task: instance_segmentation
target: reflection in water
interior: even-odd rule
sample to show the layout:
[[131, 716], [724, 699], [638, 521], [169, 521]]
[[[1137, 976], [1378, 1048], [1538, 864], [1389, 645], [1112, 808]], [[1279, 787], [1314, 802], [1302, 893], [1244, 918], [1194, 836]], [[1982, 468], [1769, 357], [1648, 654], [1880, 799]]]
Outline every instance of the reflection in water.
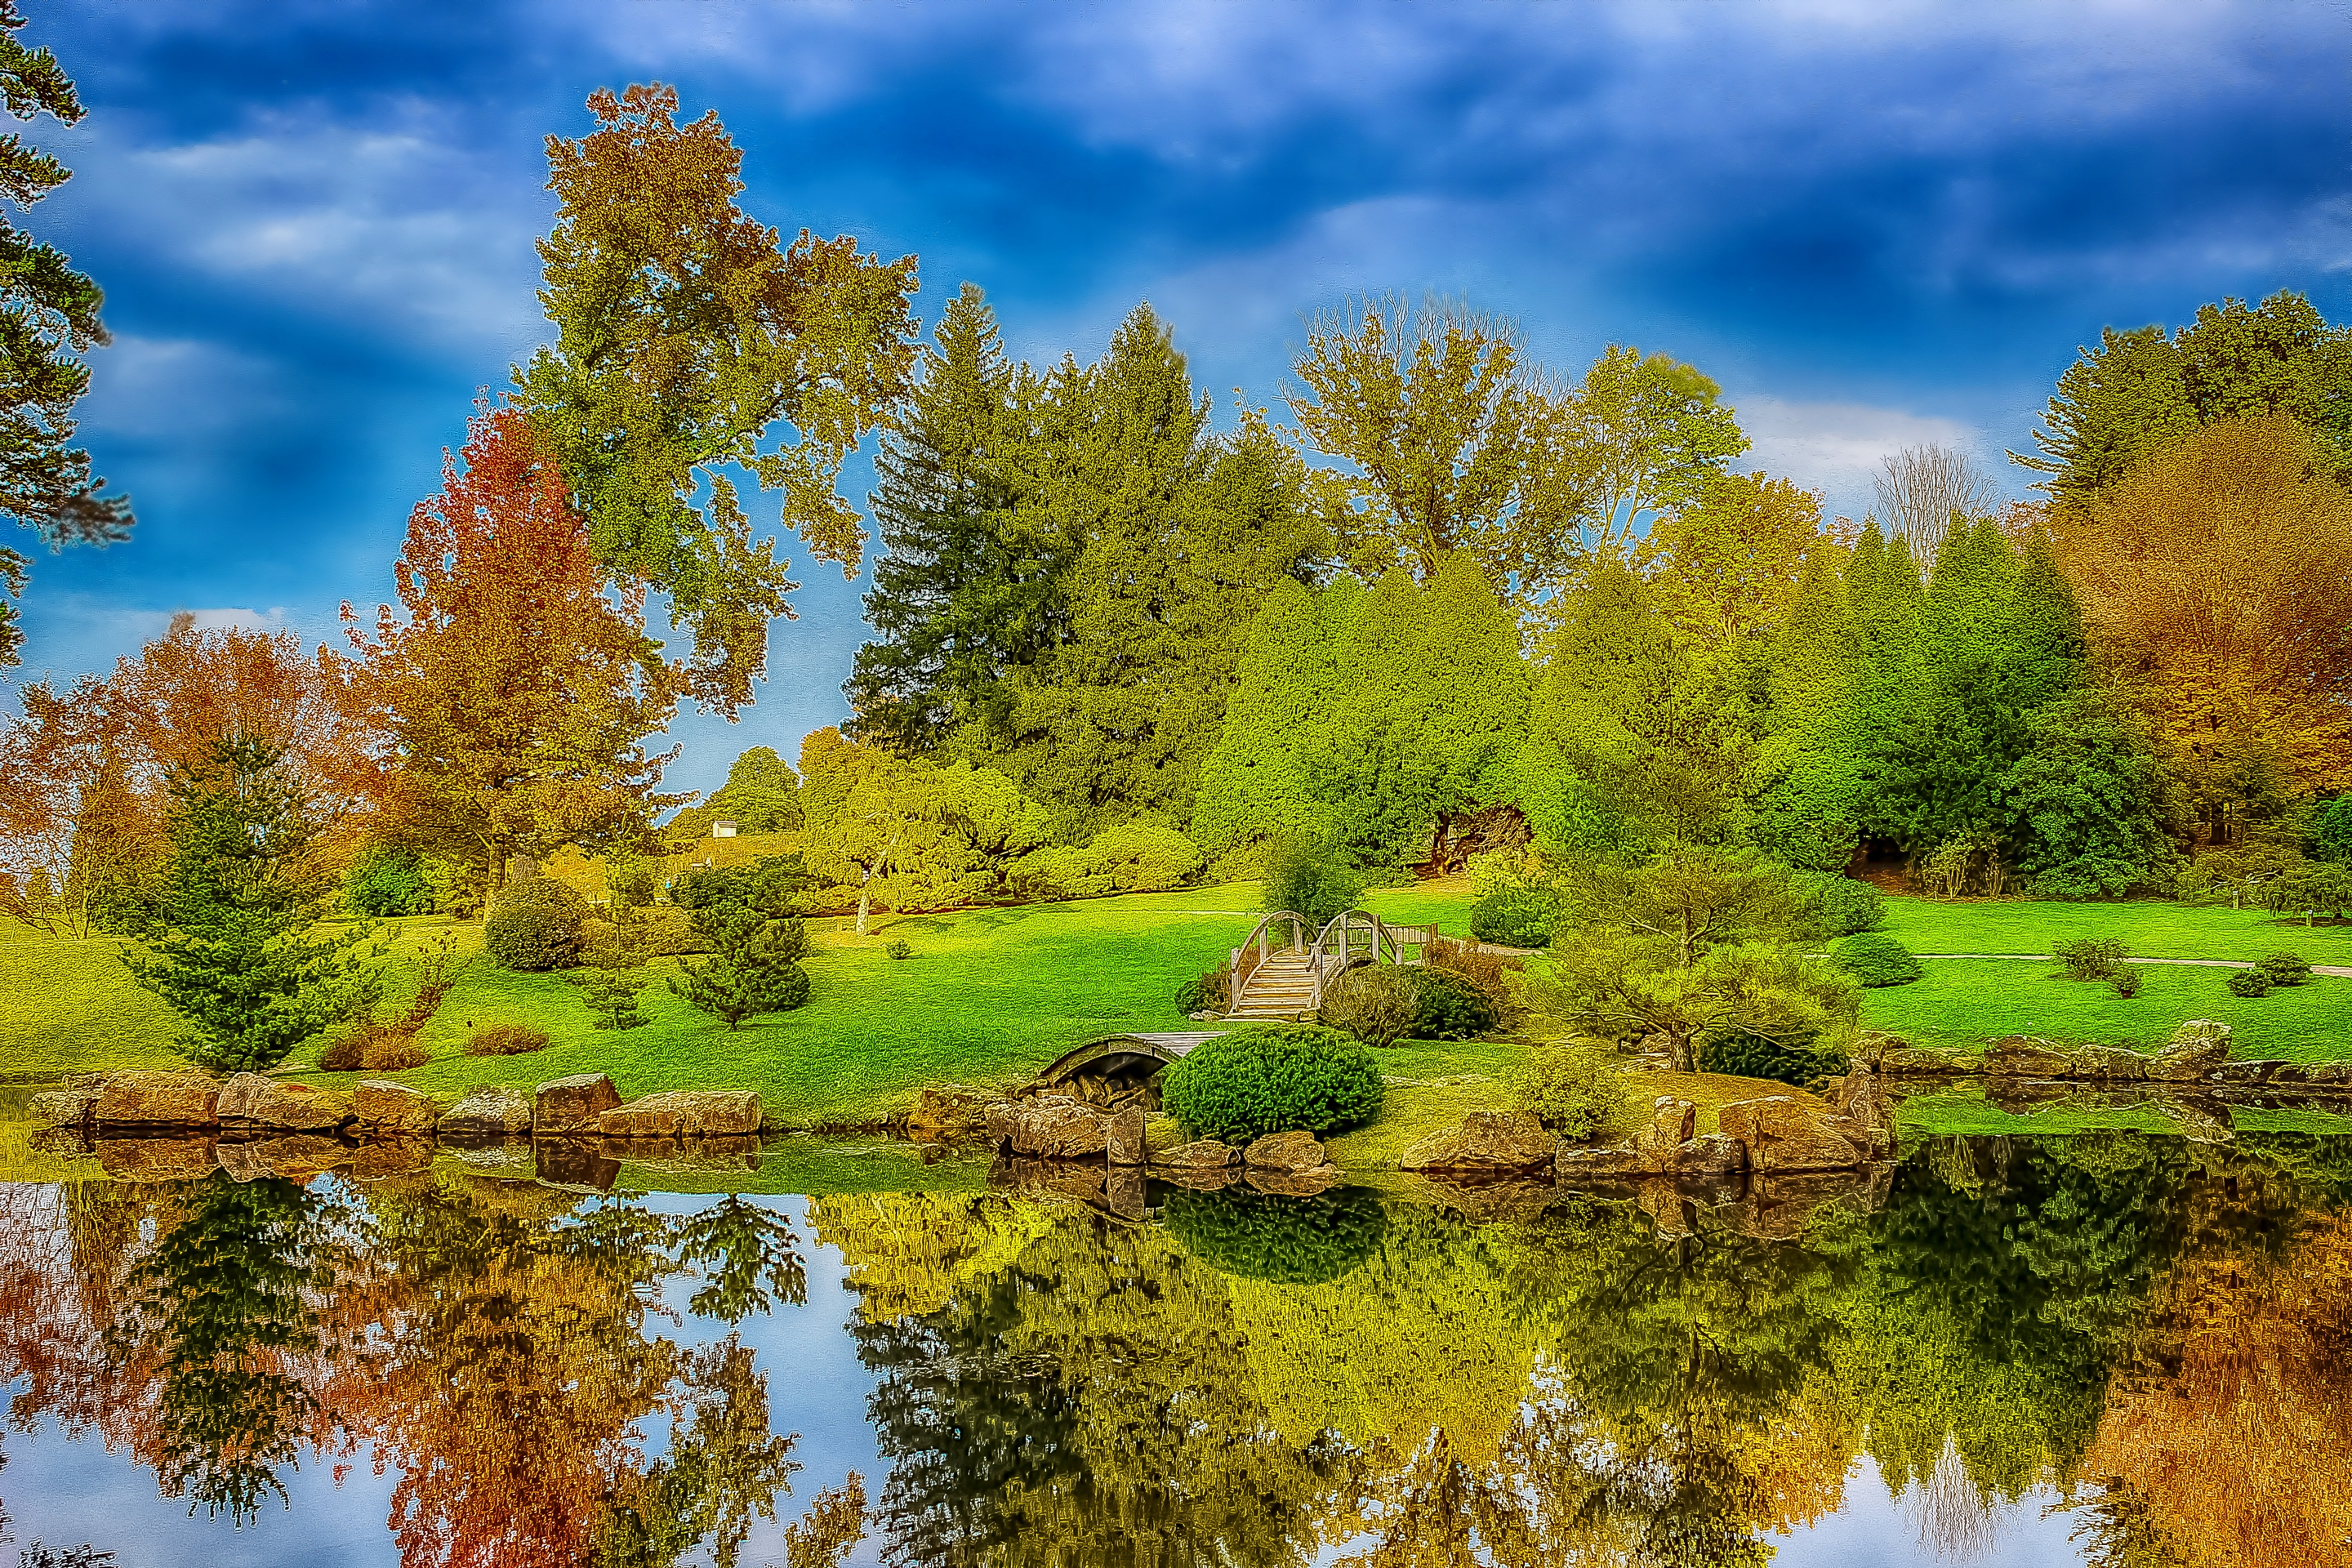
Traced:
[[[811, 1202], [816, 1239], [840, 1253], [856, 1300], [845, 1346], [873, 1377], [867, 1416], [888, 1472], [820, 1493], [783, 1536], [792, 1568], [859, 1562], [1049, 1568], [1204, 1563], [1752, 1565], [1846, 1506], [1864, 1456], [1900, 1501], [1901, 1552], [1991, 1562], [2055, 1500], [2084, 1561], [2096, 1565], [2338, 1563], [2352, 1535], [2352, 1145], [2275, 1134], [2222, 1148], [2122, 1134], [2065, 1140], [1943, 1140], [1915, 1148], [1891, 1184], [1753, 1194], [1708, 1206], [1666, 1192], [1404, 1202], [1350, 1188], [1301, 1200], [1238, 1191], [1153, 1193], [1156, 1224], [1007, 1192], [836, 1196]], [[388, 1533], [407, 1568], [733, 1563], [790, 1491], [793, 1439], [773, 1432], [766, 1367], [734, 1326], [806, 1301], [800, 1241], [769, 1205], [726, 1196], [684, 1213], [436, 1170], [359, 1184], [265, 1177], [8, 1188], [0, 1236], [0, 1368], [20, 1430], [45, 1420], [128, 1450], [189, 1507], [249, 1520], [301, 1465], [366, 1458], [393, 1480]]]

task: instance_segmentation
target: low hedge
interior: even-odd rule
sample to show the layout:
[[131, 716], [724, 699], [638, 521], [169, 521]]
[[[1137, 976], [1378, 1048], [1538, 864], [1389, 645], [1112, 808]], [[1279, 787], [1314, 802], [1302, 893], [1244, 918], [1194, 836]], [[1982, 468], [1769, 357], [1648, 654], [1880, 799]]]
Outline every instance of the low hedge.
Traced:
[[1385, 1094], [1381, 1076], [1371, 1054], [1360, 1042], [1338, 1030], [1316, 1025], [1253, 1024], [1202, 1043], [1168, 1069], [1161, 1079], [1163, 1107], [1194, 1135], [1240, 1143], [1273, 1132], [1304, 1130], [1319, 1135], [1360, 1123], [1378, 1112]]
[[1447, 969], [1421, 968], [1409, 971], [1419, 997], [1419, 1011], [1410, 1032], [1412, 1037], [1425, 1039], [1474, 1039], [1496, 1028], [1500, 1014], [1492, 997], [1470, 977]]
[[1346, 1186], [1309, 1198], [1266, 1195], [1237, 1185], [1213, 1192], [1180, 1188], [1170, 1191], [1161, 1215], [1167, 1229], [1189, 1254], [1227, 1276], [1286, 1284], [1315, 1285], [1339, 1279], [1357, 1268], [1379, 1248], [1387, 1228], [1385, 1209], [1368, 1190]]
[[1823, 1050], [1811, 1044], [1787, 1043], [1743, 1027], [1713, 1032], [1700, 1039], [1696, 1063], [1703, 1071], [1781, 1082], [1801, 1088], [1812, 1088], [1828, 1078], [1845, 1073], [1849, 1065], [1843, 1050]]
[[1830, 947], [1831, 958], [1864, 987], [1881, 987], [1906, 984], [1922, 978], [1923, 971], [1916, 958], [1895, 938], [1879, 932], [1863, 932], [1843, 938]]
[[576, 962], [582, 945], [589, 909], [583, 897], [567, 886], [550, 878], [538, 877], [507, 886], [494, 901], [484, 930], [484, 946], [495, 962], [512, 971], [539, 972], [570, 966]]
[[1492, 891], [1474, 903], [1470, 915], [1471, 933], [1478, 940], [1512, 947], [1544, 948], [1551, 942], [1560, 913], [1559, 900], [1549, 892], [1524, 887], [1509, 887]]

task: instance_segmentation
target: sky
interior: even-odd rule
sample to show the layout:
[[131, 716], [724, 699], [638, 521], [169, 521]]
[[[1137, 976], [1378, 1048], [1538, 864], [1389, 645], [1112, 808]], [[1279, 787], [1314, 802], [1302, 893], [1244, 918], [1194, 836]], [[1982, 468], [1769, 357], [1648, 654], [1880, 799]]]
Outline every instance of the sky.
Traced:
[[[1962, 445], [2019, 496], [2033, 476], [2012, 467], [2060, 372], [2104, 327], [2185, 322], [2201, 302], [2299, 289], [2335, 321], [2352, 317], [2352, 6], [2310, 0], [1916, 4], [1897, 0], [24, 0], [26, 42], [56, 48], [90, 110], [79, 126], [28, 129], [77, 174], [22, 220], [100, 282], [114, 344], [94, 353], [82, 437], [139, 516], [129, 542], [36, 559], [23, 679], [105, 669], [181, 611], [335, 641], [338, 605], [385, 599], [408, 509], [431, 490], [475, 401], [545, 337], [533, 242], [551, 224], [542, 138], [584, 133], [591, 90], [655, 79], [677, 85], [689, 114], [715, 109], [745, 152], [746, 208], [766, 221], [919, 257], [925, 325], [963, 279], [987, 289], [1016, 355], [1092, 359], [1139, 299], [1170, 319], [1202, 391], [1276, 405], [1307, 318], [1360, 294], [1441, 292], [1518, 320], [1538, 359], [1570, 376], [1612, 342], [1693, 362], [1720, 383], [1755, 445], [1746, 462], [1821, 489], [1832, 511], [1860, 515], [1882, 456], [1926, 441]], [[739, 724], [683, 713], [673, 787], [712, 788], [736, 752], [839, 721], [865, 586], [784, 540], [803, 586], [772, 641], [771, 678]], [[844, 489], [861, 504], [871, 472], [853, 461]]]

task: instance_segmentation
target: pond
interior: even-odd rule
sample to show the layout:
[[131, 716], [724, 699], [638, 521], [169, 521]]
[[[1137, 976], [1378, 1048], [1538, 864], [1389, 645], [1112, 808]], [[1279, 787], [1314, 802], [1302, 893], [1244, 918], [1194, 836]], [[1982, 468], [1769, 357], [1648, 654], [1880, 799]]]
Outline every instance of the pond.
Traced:
[[2352, 1141], [2271, 1132], [2218, 1144], [2118, 1133], [1916, 1139], [1891, 1173], [1704, 1202], [1668, 1193], [1346, 1186], [1311, 1198], [1151, 1185], [1121, 1209], [1006, 1187], [982, 1159], [776, 1144], [719, 1173], [624, 1168], [612, 1192], [533, 1181], [530, 1163], [439, 1157], [410, 1171], [108, 1180], [85, 1160], [73, 1179], [0, 1186], [0, 1379], [9, 1402], [0, 1479], [12, 1551], [88, 1547], [121, 1564], [534, 1568], [577, 1564], [1438, 1564], [2328, 1563], [2347, 1561], [2352, 1521]]

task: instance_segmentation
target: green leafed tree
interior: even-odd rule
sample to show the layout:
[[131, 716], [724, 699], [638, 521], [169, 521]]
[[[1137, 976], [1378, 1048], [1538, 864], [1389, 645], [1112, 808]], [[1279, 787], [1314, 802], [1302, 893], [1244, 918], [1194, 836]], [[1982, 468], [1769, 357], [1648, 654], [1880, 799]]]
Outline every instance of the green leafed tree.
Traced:
[[731, 763], [726, 783], [700, 805], [680, 813], [664, 830], [669, 838], [701, 837], [717, 820], [734, 821], [741, 834], [767, 834], [794, 831], [802, 826], [803, 813], [800, 797], [801, 778], [772, 747], [750, 747]]
[[720, 1019], [733, 1032], [750, 1016], [799, 1008], [810, 998], [811, 982], [800, 961], [808, 952], [804, 925], [798, 918], [777, 919], [755, 904], [730, 900], [707, 903], [692, 911], [693, 921], [714, 952], [700, 963], [684, 964], [670, 983], [671, 990], [699, 1010]]
[[174, 1047], [200, 1066], [219, 1072], [266, 1070], [368, 998], [370, 974], [353, 951], [370, 934], [363, 927], [333, 936], [312, 935], [334, 884], [310, 862], [317, 831], [305, 801], [285, 773], [282, 752], [262, 742], [231, 737], [221, 742], [204, 768], [171, 778], [170, 850], [144, 951], [125, 954], [133, 977], [179, 1013], [185, 1026]]
[[590, 97], [597, 129], [577, 141], [549, 137], [550, 187], [559, 198], [556, 227], [540, 245], [545, 277], [541, 297], [559, 337], [515, 373], [520, 396], [554, 447], [587, 516], [597, 557], [614, 575], [640, 580], [670, 595], [677, 619], [692, 629], [691, 689], [700, 700], [731, 715], [765, 670], [770, 621], [789, 612], [790, 582], [770, 540], [755, 540], [724, 469], [740, 468], [782, 496], [782, 517], [818, 555], [855, 570], [865, 540], [857, 513], [835, 492], [840, 462], [900, 399], [913, 362], [915, 258], [884, 262], [846, 237], [821, 240], [804, 230], [790, 243], [740, 208], [741, 155], [713, 111], [681, 126], [676, 89], [655, 83]]
[[[110, 341], [100, 317], [103, 292], [59, 250], [0, 218], [0, 511], [54, 549], [70, 543], [105, 543], [125, 537], [133, 522], [128, 498], [108, 494], [85, 449], [77, 446], [74, 409], [90, 380], [82, 354]], [[68, 127], [84, 118], [75, 86], [49, 48], [29, 49], [16, 36], [27, 23], [15, 0], [0, 0], [0, 101], [17, 121], [29, 121], [44, 114]], [[13, 133], [0, 138], [0, 197], [22, 212], [71, 177], [63, 163]], [[20, 552], [0, 546], [0, 668], [16, 664], [22, 641], [14, 599], [24, 591], [29, 563]]]
[[2216, 420], [2287, 415], [2311, 429], [2339, 482], [2352, 484], [2352, 327], [2329, 323], [2303, 294], [2281, 289], [2252, 307], [2234, 298], [2200, 307], [2192, 322], [2168, 334], [2161, 325], [2105, 330], [2096, 349], [2085, 348], [2062, 375], [2041, 428], [2033, 433], [2039, 455], [2011, 455], [2014, 461], [2047, 476], [2042, 483], [2061, 507], [2075, 506], [2106, 490], [2138, 464]]

